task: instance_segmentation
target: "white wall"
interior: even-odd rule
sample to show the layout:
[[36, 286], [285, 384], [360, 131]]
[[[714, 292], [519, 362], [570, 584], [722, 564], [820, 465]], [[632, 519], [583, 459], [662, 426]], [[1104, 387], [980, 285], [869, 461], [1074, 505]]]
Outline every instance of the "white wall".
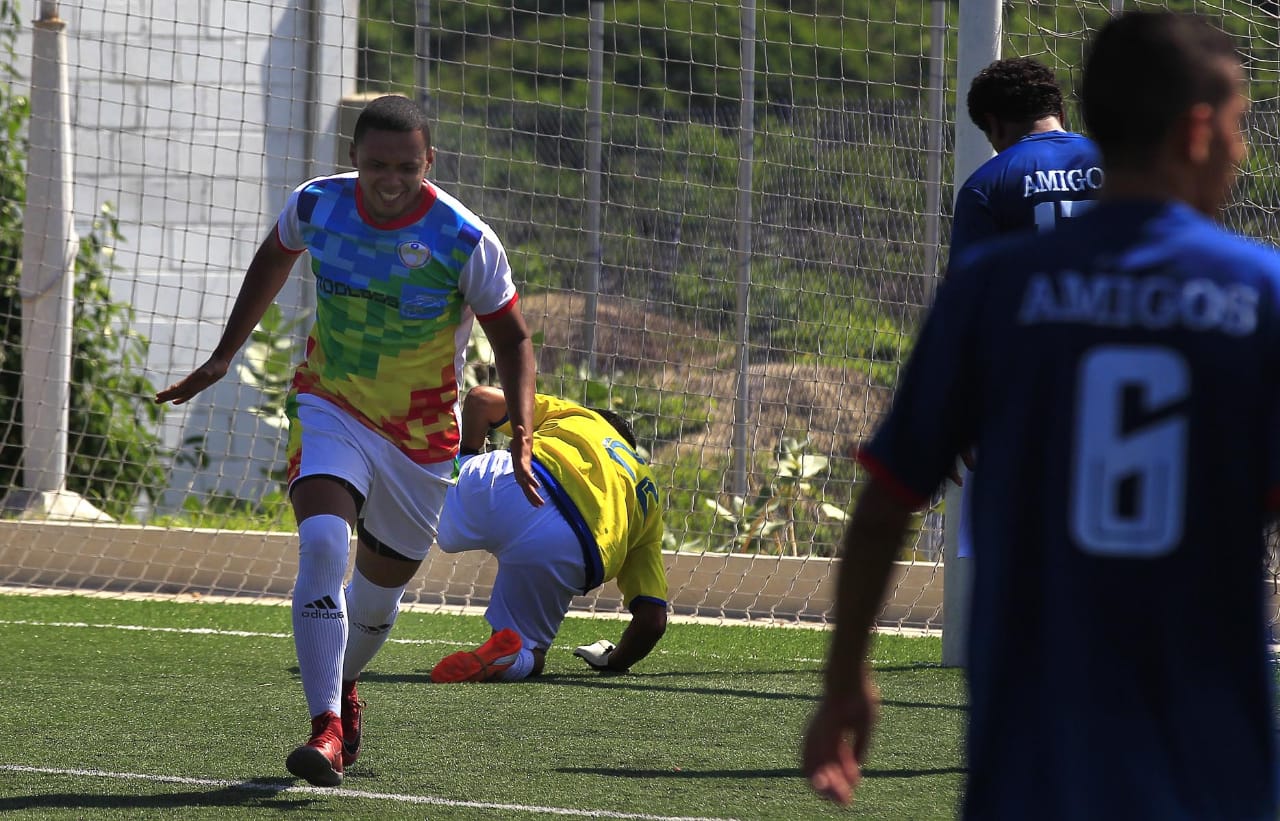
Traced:
[[[115, 205], [125, 241], [116, 249], [112, 291], [136, 307], [139, 331], [152, 340], [147, 375], [160, 388], [203, 362], [218, 339], [247, 264], [291, 188], [309, 176], [332, 171], [338, 102], [355, 88], [357, 0], [72, 0], [58, 4], [65, 21], [74, 126], [77, 230], [86, 232], [103, 201]], [[187, 436], [204, 433], [214, 464], [198, 475], [176, 475], [167, 502], [177, 502], [190, 488], [254, 496], [263, 489], [262, 469], [278, 446], [280, 436], [243, 409], [255, 404], [255, 392], [238, 384], [234, 373], [188, 408], [171, 411], [163, 428], [167, 445], [176, 446]], [[19, 70], [30, 73], [30, 24], [39, 12], [38, 0], [18, 0], [24, 35], [19, 39]], [[288, 312], [307, 308], [310, 284], [300, 267], [279, 301]], [[314, 53], [307, 42], [311, 6], [318, 10]], [[315, 109], [307, 102], [309, 65], [322, 69], [313, 85]]]

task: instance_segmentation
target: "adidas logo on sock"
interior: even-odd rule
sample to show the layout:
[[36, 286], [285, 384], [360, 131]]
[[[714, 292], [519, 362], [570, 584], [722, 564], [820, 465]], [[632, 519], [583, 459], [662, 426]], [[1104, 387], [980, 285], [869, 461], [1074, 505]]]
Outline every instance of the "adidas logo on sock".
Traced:
[[326, 595], [321, 598], [304, 605], [302, 609], [302, 617], [318, 619], [343, 619], [344, 615], [330, 596]]
[[391, 628], [393, 624], [389, 623], [378, 625], [368, 625], [353, 621], [352, 626], [364, 633], [370, 635], [379, 635], [387, 633]]

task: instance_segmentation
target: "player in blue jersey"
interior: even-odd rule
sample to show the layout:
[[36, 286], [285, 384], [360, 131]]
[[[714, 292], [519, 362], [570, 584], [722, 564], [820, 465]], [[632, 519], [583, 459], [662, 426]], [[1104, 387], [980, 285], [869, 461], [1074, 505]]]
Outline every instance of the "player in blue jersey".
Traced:
[[[401, 596], [433, 542], [458, 447], [457, 400], [467, 338], [476, 319], [490, 340], [515, 423], [527, 428], [532, 414], [534, 367], [531, 338], [521, 314], [506, 253], [492, 229], [453, 197], [424, 179], [434, 157], [426, 115], [409, 99], [390, 94], [370, 102], [357, 118], [349, 157], [356, 172], [309, 179], [295, 190], [250, 264], [221, 340], [209, 360], [186, 378], [157, 394], [156, 401], [185, 402], [224, 376], [231, 362], [282, 287], [301, 253], [307, 252], [316, 289], [317, 311], [286, 407], [290, 422], [286, 472], [299, 535], [298, 573], [293, 593], [293, 626], [300, 676], [311, 719], [311, 737], [285, 759], [289, 772], [319, 786], [337, 786], [360, 752], [363, 704], [355, 689], [359, 675], [383, 645], [397, 617]], [[541, 504], [528, 438], [516, 436], [510, 448], [516, 480], [531, 511]], [[358, 536], [351, 582], [343, 586], [353, 533]]]
[[[1073, 216], [1078, 216], [1097, 198], [1103, 179], [1100, 157], [1094, 143], [1086, 137], [1065, 130], [1063, 96], [1051, 69], [1029, 57], [997, 60], [979, 72], [971, 82], [966, 102], [971, 121], [985, 134], [997, 154], [972, 173], [956, 194], [950, 249], [951, 261], [976, 244], [999, 236], [1024, 231], [1045, 231]], [[965, 490], [957, 555], [965, 559], [973, 553], [969, 523], [970, 494]]]
[[997, 60], [976, 75], [966, 96], [970, 119], [985, 134], [997, 154], [973, 172], [956, 193], [950, 251], [952, 259], [975, 244], [1011, 232], [1048, 229], [1064, 219], [1082, 213], [1086, 204], [1096, 199], [1104, 178], [1097, 149], [1089, 138], [1065, 130], [1063, 98], [1051, 69], [1028, 57]]
[[588, 665], [603, 672], [623, 672], [648, 655], [665, 631], [667, 616], [667, 582], [662, 554], [663, 508], [650, 466], [635, 452], [636, 440], [630, 425], [612, 410], [587, 408], [572, 401], [541, 394], [535, 396], [532, 439], [534, 469], [551, 504], [536, 510], [517, 511], [521, 491], [513, 476], [510, 454], [503, 450], [480, 453], [491, 430], [514, 433], [503, 392], [481, 385], [469, 391], [463, 405], [461, 454], [464, 460], [455, 486], [448, 491], [437, 543], [447, 553], [484, 549], [495, 557], [498, 565], [486, 617], [494, 633], [481, 647], [448, 655], [435, 666], [430, 677], [436, 683], [518, 680], [541, 673], [549, 648], [574, 597], [615, 579], [632, 618], [616, 646], [605, 639], [574, 650]]
[[1096, 208], [1049, 233], [1008, 238], [962, 256], [939, 292], [887, 417], [858, 458], [871, 474], [845, 535], [833, 636], [821, 703], [803, 741], [803, 769], [818, 793], [845, 804], [857, 784], [876, 718], [876, 698], [867, 660], [876, 617], [912, 511], [932, 495], [962, 450], [976, 445], [980, 466], [973, 476], [973, 528], [982, 553], [975, 567], [969, 678], [968, 776], [965, 819], [1275, 821], [1279, 810], [1273, 700], [1263, 596], [1264, 526], [1280, 504], [1280, 255], [1223, 229], [1213, 219], [1226, 201], [1246, 149], [1241, 127], [1248, 106], [1241, 60], [1229, 38], [1199, 17], [1131, 12], [1108, 22], [1093, 42], [1082, 77], [1084, 119], [1101, 150], [1108, 183]]

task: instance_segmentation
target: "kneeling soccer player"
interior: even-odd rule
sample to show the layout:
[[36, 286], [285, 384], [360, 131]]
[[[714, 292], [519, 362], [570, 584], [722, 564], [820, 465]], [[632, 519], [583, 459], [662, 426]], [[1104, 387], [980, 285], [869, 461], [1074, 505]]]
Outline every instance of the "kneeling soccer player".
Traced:
[[448, 553], [485, 549], [499, 561], [486, 618], [494, 632], [482, 647], [445, 656], [434, 668], [430, 678], [437, 683], [517, 680], [538, 674], [572, 599], [615, 578], [633, 618], [616, 645], [606, 640], [576, 648], [575, 654], [601, 672], [624, 672], [650, 652], [665, 632], [667, 584], [662, 557], [662, 505], [648, 465], [635, 451], [636, 442], [629, 424], [612, 411], [587, 408], [572, 401], [536, 394], [532, 436], [533, 468], [552, 504], [535, 509], [526, 502], [513, 474], [510, 452], [501, 449], [479, 454], [492, 428], [520, 437], [524, 430], [511, 431], [503, 392], [481, 385], [469, 391], [463, 406], [460, 473], [456, 484], [448, 490], [437, 537], [439, 548]]

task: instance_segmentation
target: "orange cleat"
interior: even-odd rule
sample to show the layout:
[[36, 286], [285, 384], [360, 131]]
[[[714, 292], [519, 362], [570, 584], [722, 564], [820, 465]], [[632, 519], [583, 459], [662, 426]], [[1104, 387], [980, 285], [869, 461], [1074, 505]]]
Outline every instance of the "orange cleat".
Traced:
[[499, 678], [515, 661], [523, 646], [520, 636], [508, 627], [494, 633], [486, 643], [473, 651], [461, 651], [445, 657], [432, 669], [431, 678], [432, 683], [450, 683], [490, 681]]

